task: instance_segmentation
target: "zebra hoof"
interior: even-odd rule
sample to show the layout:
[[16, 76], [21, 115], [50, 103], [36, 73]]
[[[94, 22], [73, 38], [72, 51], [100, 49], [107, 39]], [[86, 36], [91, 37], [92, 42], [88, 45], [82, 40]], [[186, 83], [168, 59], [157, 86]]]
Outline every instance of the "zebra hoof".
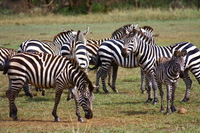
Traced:
[[169, 115], [169, 112], [166, 112], [165, 115]]
[[182, 101], [183, 103], [189, 101], [189, 98], [184, 98]]
[[14, 116], [11, 116], [13, 120], [14, 121], [18, 121], [18, 118], [17, 117], [13, 115]]
[[109, 92], [107, 91], [105, 91], [105, 94], [109, 94]]
[[55, 120], [53, 121], [59, 122], [61, 120], [59, 118], [55, 118]]
[[171, 111], [173, 112], [177, 112], [176, 108], [175, 107], [171, 107]]
[[81, 118], [78, 118], [79, 123], [80, 122], [84, 122], [85, 121]]
[[151, 101], [154, 99], [150, 98], [146, 101], [147, 104], [151, 102]]

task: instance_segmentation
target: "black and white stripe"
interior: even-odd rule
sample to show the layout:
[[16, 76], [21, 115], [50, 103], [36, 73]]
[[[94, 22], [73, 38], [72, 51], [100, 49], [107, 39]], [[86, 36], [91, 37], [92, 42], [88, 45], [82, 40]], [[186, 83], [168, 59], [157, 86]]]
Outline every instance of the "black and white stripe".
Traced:
[[86, 73], [81, 69], [79, 65], [74, 59], [70, 59], [66, 57], [49, 54], [43, 53], [36, 53], [27, 52], [23, 53], [20, 53], [12, 57], [9, 64], [5, 69], [7, 72], [9, 79], [9, 88], [5, 95], [9, 98], [10, 108], [10, 116], [13, 120], [17, 120], [17, 108], [14, 102], [16, 97], [25, 83], [28, 83], [40, 88], [56, 88], [56, 92], [55, 101], [54, 107], [52, 113], [55, 118], [55, 121], [59, 121], [57, 114], [57, 109], [63, 89], [68, 88], [68, 89], [77, 86], [77, 90], [70, 90], [75, 93], [73, 93], [76, 105], [76, 114], [78, 117], [78, 121], [83, 121], [79, 111], [78, 105], [81, 105], [85, 113], [85, 117], [88, 119], [92, 118], [93, 114], [92, 113], [93, 89], [93, 86]]
[[185, 50], [183, 51], [174, 51], [172, 58], [165, 57], [161, 57], [156, 60], [155, 67], [155, 72], [157, 84], [160, 91], [161, 101], [161, 110], [159, 111], [163, 112], [164, 110], [163, 101], [164, 103], [163, 96], [164, 94], [162, 88], [162, 84], [164, 84], [166, 86], [167, 104], [166, 114], [169, 114], [170, 110], [170, 108], [172, 112], [176, 112], [176, 107], [175, 109], [174, 102], [175, 92], [180, 74], [184, 71], [185, 60], [184, 58], [187, 53], [187, 51]]

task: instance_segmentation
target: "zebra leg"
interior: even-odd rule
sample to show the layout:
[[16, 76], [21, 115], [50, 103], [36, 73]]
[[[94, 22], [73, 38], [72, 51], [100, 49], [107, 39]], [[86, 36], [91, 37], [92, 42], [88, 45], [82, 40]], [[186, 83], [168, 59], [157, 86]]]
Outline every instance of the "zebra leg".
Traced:
[[172, 83], [172, 88], [171, 101], [171, 110], [172, 112], [176, 112], [177, 111], [174, 105], [174, 102], [175, 92], [177, 84], [178, 83], [174, 83], [173, 85]]
[[113, 72], [113, 67], [111, 66], [109, 71], [108, 74], [108, 84], [112, 89], [111, 79]]
[[101, 67], [97, 72], [96, 77], [96, 83], [95, 85], [96, 87], [95, 86], [96, 92], [99, 92], [99, 81], [102, 71]]
[[171, 95], [171, 85], [167, 84], [166, 86], [167, 90], [167, 104], [166, 113], [164, 114], [168, 115], [170, 111]]
[[74, 88], [70, 88], [68, 91], [68, 95], [67, 100], [68, 101], [72, 99], [73, 99], [73, 94], [71, 90]]
[[141, 89], [143, 95], [145, 92], [145, 75], [142, 69], [140, 69], [141, 73], [141, 85], [140, 89]]
[[110, 86], [114, 92], [118, 93], [118, 89], [117, 91], [115, 84], [116, 84], [117, 75], [118, 69], [118, 65], [116, 64], [117, 65], [113, 65], [112, 68], [112, 86]]
[[187, 71], [186, 73], [185, 71], [183, 79], [185, 83], [186, 87], [185, 95], [183, 100], [181, 101], [183, 102], [187, 102], [189, 100], [191, 87], [192, 85], [192, 81]]
[[145, 77], [146, 81], [145, 79], [146, 83], [146, 87], [148, 94], [148, 101], [147, 99], [146, 103], [149, 103], [153, 100], [151, 91], [152, 89], [152, 83], [149, 76], [147, 76]]
[[32, 86], [30, 84], [26, 83], [25, 85], [24, 83], [23, 89], [25, 93], [26, 96], [30, 96], [32, 99], [34, 97], [32, 93]]
[[107, 76], [107, 71], [102, 69], [101, 77], [102, 81], [103, 89], [106, 94], [108, 94], [109, 93], [107, 89], [105, 80]]
[[41, 88], [35, 87], [35, 90], [38, 91], [42, 91], [42, 96], [45, 96], [45, 89]]
[[158, 87], [160, 92], [161, 102], [161, 107], [160, 112], [163, 112], [164, 110], [164, 105], [163, 107], [164, 99], [163, 100], [164, 93], [162, 88], [162, 84], [160, 83], [158, 83]]
[[6, 92], [6, 95], [9, 101], [9, 107], [10, 111], [9, 115], [14, 121], [18, 121], [17, 114], [17, 108], [14, 102], [15, 100], [15, 99], [20, 91], [22, 87], [18, 86], [18, 88], [15, 88], [11, 86], [12, 82], [9, 78], [9, 88]]
[[154, 93], [154, 98], [153, 105], [157, 104], [158, 100], [157, 93], [157, 83], [155, 79], [155, 77], [152, 73], [151, 80], [152, 78], [152, 85]]
[[76, 111], [76, 116], [78, 117], [78, 121], [83, 122], [84, 121], [80, 114], [79, 107], [79, 97], [77, 87], [74, 87], [71, 91], [73, 95], [75, 101]]
[[52, 116], [53, 115], [55, 119], [53, 120], [57, 121], [61, 121], [60, 120], [57, 115], [57, 108], [60, 101], [60, 98], [63, 91], [63, 89], [58, 89], [60, 88], [56, 87], [55, 101], [54, 107], [52, 112]]

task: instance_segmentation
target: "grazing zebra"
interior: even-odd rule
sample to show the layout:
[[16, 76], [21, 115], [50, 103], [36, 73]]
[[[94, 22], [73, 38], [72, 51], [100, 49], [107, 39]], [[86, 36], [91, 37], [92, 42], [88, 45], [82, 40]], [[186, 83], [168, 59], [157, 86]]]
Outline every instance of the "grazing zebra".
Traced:
[[[176, 50], [179, 50], [186, 49], [188, 54], [187, 55], [185, 59], [186, 59], [185, 68], [183, 76], [183, 79], [186, 85], [186, 91], [184, 99], [181, 101], [186, 102], [190, 99], [189, 98], [192, 81], [189, 76], [188, 71], [190, 70], [198, 81], [200, 84], [200, 63], [199, 65], [200, 59], [200, 52], [198, 48], [189, 42], [182, 42], [178, 43], [168, 46], [164, 47], [160, 46], [156, 46], [155, 44], [152, 45], [153, 42], [145, 35], [140, 31], [138, 31], [134, 29], [132, 33], [133, 35], [132, 39], [133, 39], [132, 43], [125, 43], [122, 53], [123, 56], [125, 57], [132, 52], [134, 53], [140, 65], [143, 69], [143, 70], [147, 72], [148, 76], [150, 76], [151, 81], [147, 81], [148, 91], [149, 89], [149, 96], [150, 94], [151, 88], [150, 84], [152, 81], [153, 88], [156, 92], [157, 85], [155, 81], [155, 77], [153, 75], [153, 65], [156, 59], [160, 57], [172, 57], [172, 53]], [[158, 102], [157, 101], [157, 95], [154, 91], [154, 103]]]
[[[175, 92], [177, 85], [179, 77], [179, 75], [183, 73], [184, 71], [185, 60], [184, 57], [186, 56], [187, 52], [185, 49], [183, 52], [179, 51], [174, 51], [172, 58], [165, 57], [161, 57], [156, 60], [155, 67], [155, 72], [157, 84], [160, 91], [161, 101], [161, 110], [159, 111], [163, 112], [164, 110], [163, 101], [164, 103], [163, 96], [162, 84], [164, 84], [166, 85], [167, 93], [167, 107], [166, 114], [169, 114], [170, 110], [170, 108], [172, 112], [176, 112], [176, 108], [174, 106], [174, 100]], [[171, 102], [171, 106], [170, 104]]]
[[[13, 49], [8, 48], [0, 47], [0, 71], [3, 71], [4, 69], [6, 60], [13, 58], [11, 57], [13, 56], [18, 53]], [[33, 96], [31, 90], [28, 86], [25, 85], [23, 88], [24, 91], [26, 96], [30, 96], [32, 99]]]
[[9, 87], [6, 95], [9, 101], [10, 111], [10, 117], [14, 120], [18, 120], [17, 115], [17, 108], [14, 102], [16, 97], [25, 83], [28, 83], [40, 88], [56, 88], [56, 92], [55, 101], [54, 107], [52, 113], [56, 121], [60, 121], [57, 115], [57, 109], [63, 89], [68, 88], [72, 88], [73, 86], [77, 86], [77, 90], [71, 90], [75, 98], [76, 108], [76, 114], [78, 117], [78, 121], [83, 121], [79, 111], [79, 105], [81, 105], [85, 113], [85, 118], [90, 119], [93, 117], [92, 108], [92, 104], [94, 96], [93, 95], [93, 86], [91, 82], [85, 72], [80, 68], [78, 64], [74, 59], [70, 59], [66, 57], [55, 55], [43, 53], [38, 53], [26, 52], [24, 53], [20, 53], [12, 57], [6, 68], [4, 69], [4, 73], [8, 72], [7, 73], [9, 78]]
[[[99, 85], [99, 79], [101, 76], [103, 87], [103, 89], [107, 94], [108, 92], [106, 88], [105, 79], [107, 75], [110, 70], [110, 67], [113, 67], [113, 82], [111, 88], [115, 91], [117, 91], [115, 85], [116, 80], [117, 76], [118, 66], [124, 67], [127, 68], [134, 68], [139, 66], [139, 64], [134, 54], [131, 54], [128, 58], [124, 58], [121, 54], [122, 49], [124, 44], [124, 41], [120, 40], [108, 40], [104, 42], [103, 42], [99, 48], [98, 53], [97, 51], [98, 55], [97, 62], [94, 68], [91, 69], [96, 69], [100, 66], [101, 66], [100, 70], [97, 73], [96, 77], [96, 81], [97, 91], [99, 91], [98, 87]], [[143, 33], [144, 31], [146, 35], [147, 33], [149, 37], [152, 37], [153, 34], [152, 31], [146, 31], [147, 27], [149, 30], [151, 27], [146, 26], [144, 27], [143, 28]], [[142, 81], [141, 89], [144, 93], [144, 89], [142, 89], [145, 86], [143, 85], [144, 79], [143, 81], [144, 76], [143, 71], [141, 71]], [[125, 41], [129, 41], [129, 40], [128, 36], [125, 40]]]

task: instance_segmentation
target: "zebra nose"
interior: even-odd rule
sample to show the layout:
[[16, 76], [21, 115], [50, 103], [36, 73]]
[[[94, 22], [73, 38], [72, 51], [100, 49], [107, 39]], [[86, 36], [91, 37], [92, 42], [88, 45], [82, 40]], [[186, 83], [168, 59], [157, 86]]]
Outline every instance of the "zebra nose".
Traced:
[[91, 119], [93, 117], [93, 113], [91, 109], [87, 110], [89, 111], [85, 111], [85, 118], [87, 119]]
[[124, 58], [127, 58], [128, 57], [127, 50], [128, 49], [124, 48], [121, 53]]

